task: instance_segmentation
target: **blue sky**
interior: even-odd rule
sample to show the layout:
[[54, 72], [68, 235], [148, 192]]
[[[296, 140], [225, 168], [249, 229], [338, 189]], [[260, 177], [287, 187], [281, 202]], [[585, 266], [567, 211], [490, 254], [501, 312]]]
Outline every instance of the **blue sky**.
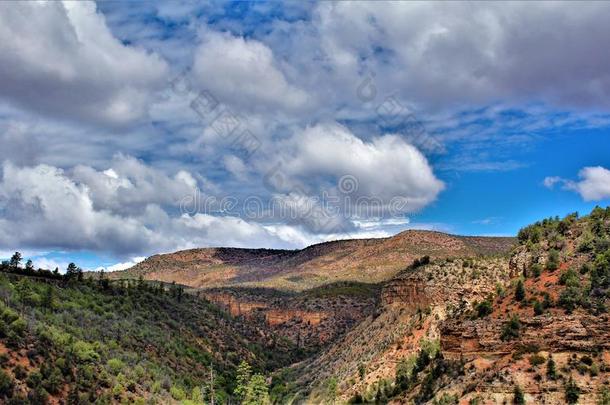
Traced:
[[0, 5], [0, 150], [0, 257], [19, 249], [38, 266], [64, 268], [71, 260], [85, 268], [122, 269], [152, 254], [194, 247], [221, 246], [296, 248], [336, 238], [388, 236], [412, 227], [472, 235], [514, 235], [522, 226], [548, 216], [585, 212], [610, 202], [610, 105], [610, 56], [603, 53], [610, 30], [605, 20], [610, 7], [602, 2], [485, 3], [331, 2], [159, 2], [6, 2]]

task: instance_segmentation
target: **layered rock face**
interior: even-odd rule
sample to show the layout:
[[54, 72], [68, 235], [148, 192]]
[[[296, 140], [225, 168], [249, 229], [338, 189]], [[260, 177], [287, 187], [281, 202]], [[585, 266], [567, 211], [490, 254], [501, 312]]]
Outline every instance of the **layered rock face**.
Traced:
[[459, 358], [461, 356], [468, 358], [482, 354], [501, 355], [514, 352], [518, 346], [536, 346], [540, 351], [557, 352], [573, 351], [578, 352], [598, 352], [602, 350], [610, 350], [610, 324], [608, 316], [598, 317], [585, 314], [568, 315], [564, 314], [549, 314], [521, 319], [522, 331], [518, 340], [503, 341], [500, 337], [506, 320], [489, 318], [473, 320], [450, 320], [445, 323], [441, 331], [441, 347], [444, 354], [449, 357]]
[[437, 305], [443, 306], [462, 307], [477, 300], [482, 300], [495, 291], [496, 285], [506, 283], [510, 277], [510, 271], [506, 259], [458, 259], [438, 260], [430, 264], [414, 269], [409, 269], [399, 274], [384, 285], [381, 294], [381, 302], [383, 306], [395, 306], [407, 309], [415, 310]]
[[243, 316], [248, 317], [255, 311], [268, 308], [268, 304], [264, 302], [241, 300], [233, 295], [225, 293], [204, 293], [205, 298], [212, 302], [213, 302], [225, 309], [234, 317]]
[[395, 278], [389, 282], [383, 287], [381, 295], [381, 303], [384, 307], [389, 306], [398, 306], [411, 309], [424, 308], [430, 305], [433, 301], [430, 293], [427, 289], [424, 282], [407, 280], [399, 278]]
[[270, 310], [265, 312], [265, 319], [268, 325], [275, 326], [292, 321], [296, 321], [301, 322], [309, 326], [315, 327], [319, 325], [321, 322], [329, 317], [329, 313], [325, 312], [318, 312], [298, 310]]
[[266, 290], [248, 289], [214, 289], [200, 291], [199, 294], [223, 308], [234, 317], [239, 317], [260, 327], [269, 329], [301, 346], [313, 348], [330, 341], [347, 331], [357, 323], [373, 312], [376, 304], [375, 296], [367, 296], [355, 297], [343, 296], [319, 297], [306, 294], [283, 294]]
[[[317, 358], [307, 363], [299, 370], [301, 384], [313, 387], [308, 403], [328, 403], [325, 393], [325, 384], [331, 377], [344, 382], [353, 381], [353, 385], [345, 384], [339, 387], [341, 401], [347, 401], [357, 393], [363, 394], [373, 389], [380, 380], [394, 380], [397, 365], [403, 360], [417, 354], [423, 342], [435, 342], [439, 338], [441, 325], [444, 320], [471, 307], [475, 300], [481, 301], [494, 291], [497, 284], [505, 285], [509, 279], [508, 258], [483, 258], [469, 259], [455, 258], [451, 259], [432, 259], [431, 263], [405, 270], [384, 284], [380, 293], [380, 304], [374, 316], [369, 316], [328, 348]], [[364, 368], [366, 376], [361, 377]]]

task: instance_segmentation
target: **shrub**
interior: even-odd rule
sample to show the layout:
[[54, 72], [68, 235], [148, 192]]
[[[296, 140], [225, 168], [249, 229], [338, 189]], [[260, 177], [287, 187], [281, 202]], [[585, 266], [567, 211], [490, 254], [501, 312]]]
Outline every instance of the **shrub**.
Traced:
[[91, 362], [99, 360], [99, 354], [94, 350], [93, 345], [87, 342], [83, 341], [76, 341], [73, 346], [74, 353], [80, 362]]
[[535, 316], [536, 315], [542, 315], [544, 312], [544, 308], [543, 304], [538, 301], [534, 301], [533, 307]]
[[9, 326], [10, 330], [14, 332], [19, 336], [23, 336], [27, 328], [27, 324], [25, 320], [21, 318], [16, 318]]
[[558, 304], [568, 312], [571, 312], [578, 306], [582, 303], [582, 296], [580, 288], [576, 286], [569, 286], [562, 291], [558, 300]]
[[525, 404], [525, 401], [524, 394], [521, 388], [517, 385], [515, 385], [513, 393], [513, 404], [517, 405], [521, 405]]
[[578, 401], [580, 394], [580, 389], [576, 383], [574, 381], [572, 377], [570, 377], [570, 378], [566, 384], [565, 389], [565, 399], [568, 404], [576, 404]]
[[118, 375], [122, 370], [124, 366], [124, 364], [121, 360], [116, 358], [111, 358], [113, 359], [108, 360], [107, 365], [110, 371], [113, 375]]
[[559, 266], [559, 253], [558, 251], [553, 249], [550, 252], [547, 260], [546, 267], [547, 270], [552, 271], [556, 270]]
[[14, 385], [13, 379], [5, 371], [0, 369], [0, 396], [5, 396], [3, 397], [9, 396], [12, 392]]
[[531, 266], [531, 272], [533, 277], [536, 278], [540, 277], [542, 270], [542, 265], [538, 264], [540, 263], [536, 263]]
[[536, 354], [529, 357], [529, 362], [531, 365], [535, 367], [540, 365], [544, 363], [545, 362], [545, 358], [542, 356], [538, 354]]
[[524, 285], [522, 280], [520, 279], [519, 279], [516, 286], [515, 295], [515, 299], [520, 302], [524, 300], [526, 294]]
[[572, 269], [571, 268], [566, 271], [562, 273], [559, 279], [559, 284], [562, 285], [578, 285], [580, 281], [578, 276], [576, 272]]
[[491, 302], [489, 300], [485, 300], [480, 303], [476, 305], [476, 309], [478, 317], [481, 318], [486, 316], [492, 313], [493, 309]]
[[557, 377], [556, 366], [552, 356], [549, 356], [548, 360], [547, 361], [547, 377], [552, 380], [555, 380]]
[[593, 363], [593, 361], [591, 357], [585, 355], [581, 357], [580, 362], [585, 364], [589, 366], [591, 366]]
[[504, 324], [501, 335], [501, 339], [505, 341], [514, 339], [520, 337], [520, 331], [522, 326], [519, 318], [517, 315], [513, 315], [508, 322]]
[[174, 400], [179, 401], [185, 400], [186, 399], [186, 395], [184, 390], [183, 389], [175, 385], [170, 388], [170, 394]]
[[20, 364], [17, 364], [13, 370], [13, 373], [16, 378], [20, 380], [22, 380], [27, 377], [27, 373], [28, 375], [26, 368]]

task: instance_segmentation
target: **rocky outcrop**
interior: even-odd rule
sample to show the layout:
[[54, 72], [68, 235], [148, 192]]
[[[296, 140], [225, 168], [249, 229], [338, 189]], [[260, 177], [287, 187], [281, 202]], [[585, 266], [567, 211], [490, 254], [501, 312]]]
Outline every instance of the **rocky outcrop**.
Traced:
[[265, 319], [268, 325], [275, 326], [296, 320], [310, 326], [317, 326], [325, 319], [329, 317], [329, 314], [325, 312], [317, 312], [298, 310], [269, 310], [265, 312]]
[[426, 285], [420, 281], [414, 281], [400, 278], [396, 278], [387, 283], [382, 289], [381, 298], [381, 303], [383, 307], [392, 306], [399, 306], [411, 309], [422, 309], [432, 304], [433, 300], [429, 291], [427, 291]]
[[497, 284], [505, 284], [510, 278], [507, 261], [503, 259], [474, 259], [470, 260], [456, 259], [449, 260], [438, 260], [431, 264], [419, 268], [406, 270], [385, 284], [381, 293], [381, 303], [383, 307], [396, 306], [412, 310], [423, 309], [433, 305], [450, 306], [454, 307], [467, 304], [477, 300], [481, 300], [494, 291]]
[[539, 350], [553, 352], [575, 351], [580, 352], [597, 352], [610, 349], [610, 324], [608, 316], [598, 317], [582, 313], [568, 315], [560, 314], [549, 314], [542, 316], [537, 316], [521, 320], [522, 326], [519, 338], [514, 340], [504, 341], [500, 337], [506, 320], [488, 318], [473, 320], [452, 320], [446, 321], [441, 331], [441, 346], [444, 354], [450, 357], [455, 357], [485, 354], [506, 354], [515, 351], [518, 346], [536, 346]]
[[242, 316], [247, 316], [251, 315], [253, 311], [268, 308], [268, 304], [263, 302], [247, 301], [240, 300], [231, 294], [215, 293], [207, 293], [203, 294], [207, 300], [215, 303], [228, 311], [233, 317]]

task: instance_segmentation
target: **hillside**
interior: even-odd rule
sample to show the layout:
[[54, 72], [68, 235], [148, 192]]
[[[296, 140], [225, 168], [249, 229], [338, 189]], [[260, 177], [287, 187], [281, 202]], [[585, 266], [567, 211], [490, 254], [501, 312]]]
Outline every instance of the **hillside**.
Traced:
[[209, 302], [183, 293], [181, 288], [145, 283], [109, 283], [105, 280], [66, 280], [2, 273], [0, 280], [0, 403], [21, 404], [41, 404], [180, 403], [188, 398], [192, 404], [202, 404], [214, 397], [217, 403], [225, 403], [233, 393], [236, 369], [241, 360], [248, 361], [256, 370], [265, 371], [289, 364], [297, 359], [292, 353], [294, 346], [269, 332], [236, 322]]
[[507, 254], [514, 243], [515, 238], [472, 237], [454, 236], [438, 232], [409, 230], [389, 238], [335, 241], [314, 245], [301, 250], [291, 251], [259, 249], [216, 248], [187, 250], [169, 254], [152, 256], [128, 270], [111, 274], [112, 278], [135, 278], [142, 276], [146, 279], [180, 283], [191, 287], [202, 288], [232, 286], [266, 287], [291, 291], [300, 291], [334, 282], [345, 281], [375, 283], [386, 281], [420, 257], [427, 255], [433, 258]]
[[[523, 228], [516, 239], [459, 237], [433, 232], [409, 231], [388, 239], [339, 241], [317, 245], [298, 251], [231, 249], [200, 249], [155, 256], [131, 269], [111, 276], [128, 278], [113, 281], [91, 278], [80, 280], [50, 272], [10, 268], [0, 275], [0, 394], [16, 403], [27, 396], [29, 403], [55, 403], [78, 396], [82, 403], [199, 403], [211, 400], [210, 373], [214, 370], [214, 402], [227, 403], [240, 395], [236, 388], [246, 360], [256, 370], [271, 376], [269, 393], [272, 403], [313, 404], [373, 403], [412, 404], [452, 404], [555, 403], [610, 404], [610, 387], [610, 209], [597, 208], [586, 217], [550, 218]], [[266, 378], [258, 374], [256, 379], [266, 397]], [[159, 277], [172, 283], [144, 280]], [[195, 282], [181, 279], [192, 273]]]
[[350, 402], [471, 404], [530, 403], [610, 404], [610, 320], [607, 312], [610, 301], [610, 210], [597, 208], [587, 217], [550, 218], [525, 228], [519, 234], [519, 243], [508, 260], [493, 258], [438, 259], [415, 264], [386, 283], [381, 290], [381, 307], [317, 356], [286, 369], [276, 377], [273, 390], [285, 400], [305, 400], [310, 403]]

